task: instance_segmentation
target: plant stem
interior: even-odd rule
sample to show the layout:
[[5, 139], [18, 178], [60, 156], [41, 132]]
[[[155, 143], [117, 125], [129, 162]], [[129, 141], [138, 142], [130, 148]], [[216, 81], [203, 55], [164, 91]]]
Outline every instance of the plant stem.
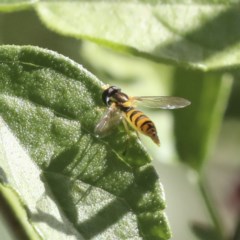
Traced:
[[239, 216], [236, 228], [234, 235], [232, 239], [233, 240], [239, 240], [240, 238], [240, 216]]
[[3, 215], [7, 223], [16, 239], [33, 240], [38, 240], [42, 239], [38, 234], [30, 223], [29, 223], [26, 211], [23, 206], [19, 199], [18, 199], [16, 194], [13, 190], [6, 186], [4, 186], [0, 181], [0, 211]]
[[208, 189], [201, 176], [200, 174], [198, 181], [198, 185], [199, 189], [204, 201], [210, 216], [214, 225], [216, 232], [219, 236], [219, 240], [223, 240], [225, 239], [224, 234], [223, 227], [221, 222], [214, 204], [210, 196], [210, 193]]
[[19, 220], [11, 207], [8, 202], [0, 188], [0, 211], [3, 216], [4, 216], [5, 220], [9, 226], [11, 230], [11, 232], [16, 238], [17, 239], [30, 239], [26, 232], [25, 233], [24, 229], [19, 221]]

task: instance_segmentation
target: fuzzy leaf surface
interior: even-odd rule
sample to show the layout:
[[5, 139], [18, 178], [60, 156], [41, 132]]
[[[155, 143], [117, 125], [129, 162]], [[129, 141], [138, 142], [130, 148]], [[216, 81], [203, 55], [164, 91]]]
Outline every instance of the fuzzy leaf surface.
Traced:
[[26, 207], [28, 211], [28, 221], [43, 238], [67, 239], [105, 239], [109, 238], [118, 239], [169, 239], [171, 235], [166, 217], [163, 211], [165, 207], [164, 194], [157, 175], [150, 163], [150, 158], [141, 145], [136, 141], [136, 137], [132, 137], [126, 154], [122, 155], [126, 140], [126, 134], [122, 127], [117, 128], [109, 137], [102, 139], [97, 138], [93, 133], [93, 129], [104, 111], [104, 107], [101, 99], [102, 83], [81, 66], [66, 58], [54, 52], [34, 47], [1, 46], [0, 51], [0, 113], [1, 117], [0, 140], [0, 177], [2, 184], [16, 191], [20, 200]]

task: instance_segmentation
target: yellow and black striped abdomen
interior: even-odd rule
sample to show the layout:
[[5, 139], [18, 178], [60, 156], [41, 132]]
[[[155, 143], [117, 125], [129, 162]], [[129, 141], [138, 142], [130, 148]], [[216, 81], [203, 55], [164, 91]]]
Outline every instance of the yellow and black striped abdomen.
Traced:
[[132, 108], [124, 109], [124, 111], [126, 120], [130, 123], [130, 125], [138, 131], [148, 136], [158, 145], [160, 145], [160, 142], [157, 133], [156, 128], [153, 122], [142, 112], [136, 109], [131, 107]]

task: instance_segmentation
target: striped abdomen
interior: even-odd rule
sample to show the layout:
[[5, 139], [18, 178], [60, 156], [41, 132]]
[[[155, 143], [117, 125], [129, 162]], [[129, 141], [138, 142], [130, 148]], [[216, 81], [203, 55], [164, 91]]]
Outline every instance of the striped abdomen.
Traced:
[[134, 108], [130, 107], [123, 110], [124, 114], [125, 112], [125, 116], [126, 120], [130, 123], [130, 125], [138, 131], [148, 136], [158, 145], [160, 145], [160, 142], [157, 133], [156, 128], [153, 122], [145, 115], [141, 111], [137, 110]]

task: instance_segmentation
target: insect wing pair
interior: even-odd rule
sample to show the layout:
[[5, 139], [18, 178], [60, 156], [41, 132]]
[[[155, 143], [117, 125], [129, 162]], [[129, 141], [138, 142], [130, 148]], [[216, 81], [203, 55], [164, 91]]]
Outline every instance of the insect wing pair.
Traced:
[[95, 128], [95, 132], [97, 136], [103, 137], [109, 134], [113, 128], [113, 127], [117, 125], [122, 121], [123, 117], [123, 116], [120, 110], [116, 108], [114, 104], [112, 104], [106, 111], [103, 116], [98, 123]]

